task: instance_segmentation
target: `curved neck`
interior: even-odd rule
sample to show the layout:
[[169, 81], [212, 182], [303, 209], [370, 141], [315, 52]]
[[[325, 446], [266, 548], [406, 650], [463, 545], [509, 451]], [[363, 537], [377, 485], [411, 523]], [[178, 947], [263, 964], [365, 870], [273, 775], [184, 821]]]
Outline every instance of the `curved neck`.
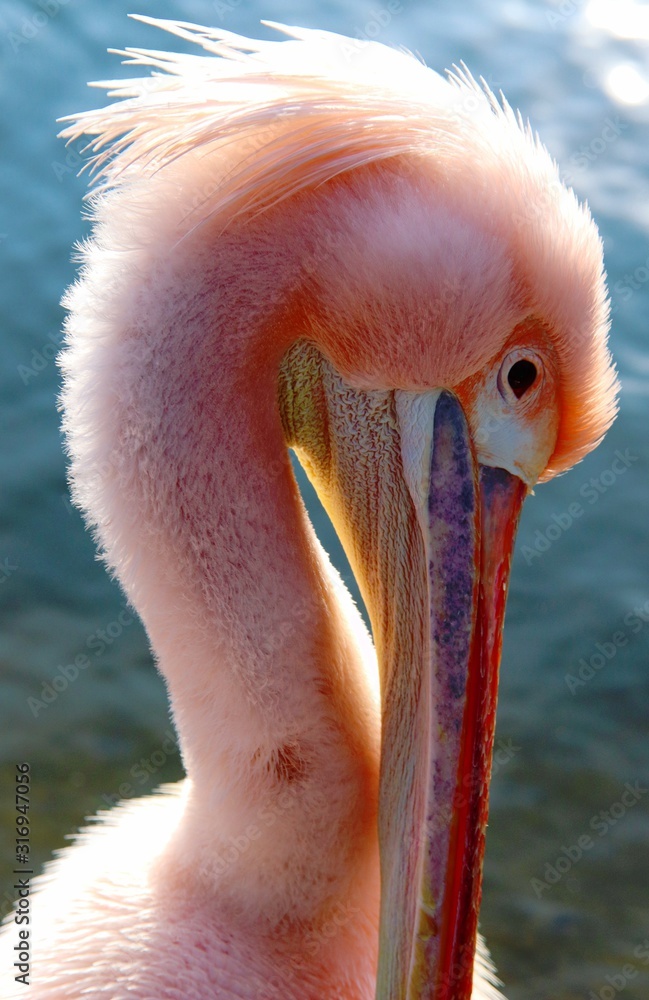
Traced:
[[[200, 863], [224, 884], [223, 858], [243, 829], [256, 828], [255, 854], [295, 856], [295, 830], [322, 896], [331, 871], [339, 881], [359, 867], [356, 854], [374, 842], [379, 742], [378, 710], [366, 670], [370, 646], [358, 615], [312, 532], [292, 472], [277, 407], [277, 370], [286, 347], [300, 332], [290, 328], [297, 320], [279, 307], [295, 278], [295, 261], [286, 260], [282, 268], [251, 225], [243, 234], [211, 240], [208, 226], [134, 281], [141, 289], [130, 304], [131, 314], [113, 350], [112, 413], [102, 433], [117, 473], [112, 486], [109, 555], [144, 621], [166, 682], [194, 799], [200, 806]], [[293, 913], [319, 905], [312, 885], [293, 891]], [[270, 910], [287, 902], [276, 885], [265, 904]], [[275, 820], [264, 825], [262, 810], [274, 810]], [[259, 867], [248, 854], [242, 862], [247, 870]]]

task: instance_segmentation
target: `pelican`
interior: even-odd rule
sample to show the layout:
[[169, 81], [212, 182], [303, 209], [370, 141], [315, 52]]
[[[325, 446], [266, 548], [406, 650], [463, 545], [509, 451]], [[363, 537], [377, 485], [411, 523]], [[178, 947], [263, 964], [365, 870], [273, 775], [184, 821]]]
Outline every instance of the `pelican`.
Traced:
[[[141, 18], [203, 48], [199, 56], [128, 48], [128, 61], [155, 71], [144, 78], [106, 84], [121, 101], [69, 120], [63, 136], [89, 139], [100, 184], [93, 197], [94, 229], [78, 283], [68, 292], [63, 407], [74, 494], [110, 566], [144, 623], [167, 687], [187, 779], [103, 813], [47, 870], [34, 894], [30, 1000], [370, 1000], [496, 1000], [499, 983], [477, 930], [502, 627], [511, 554], [521, 503], [536, 484], [568, 469], [599, 443], [616, 413], [616, 378], [607, 346], [608, 308], [600, 239], [589, 212], [562, 183], [549, 154], [509, 106], [460, 68], [443, 78], [405, 52], [320, 31], [281, 26], [288, 40], [258, 41], [181, 22]], [[292, 448], [310, 477], [347, 551], [371, 621], [372, 637], [311, 527], [288, 456]], [[4, 929], [4, 997], [25, 995], [12, 970], [16, 926]]]

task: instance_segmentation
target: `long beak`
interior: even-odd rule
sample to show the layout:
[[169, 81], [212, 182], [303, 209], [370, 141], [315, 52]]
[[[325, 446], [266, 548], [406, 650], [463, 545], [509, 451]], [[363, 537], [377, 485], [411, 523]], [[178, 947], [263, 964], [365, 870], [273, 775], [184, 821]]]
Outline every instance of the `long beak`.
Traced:
[[288, 443], [296, 447], [346, 549], [370, 615], [379, 664], [382, 698], [382, 750], [379, 799], [379, 837], [382, 879], [377, 1000], [467, 1000], [471, 997], [494, 729], [501, 636], [512, 547], [526, 485], [504, 470], [480, 467], [475, 459], [466, 419], [455, 395], [439, 389], [424, 393], [353, 390], [312, 345], [301, 344], [287, 357], [280, 382], [280, 406]]
[[[474, 459], [468, 426], [458, 400], [444, 391], [419, 397], [404, 393], [397, 396], [404, 470], [420, 524], [427, 571], [424, 589], [428, 632], [415, 659], [403, 654], [397, 641], [386, 667], [379, 816], [382, 875], [380, 946], [377, 998], [426, 998], [432, 1000], [467, 1000], [471, 996], [488, 803], [502, 630], [511, 555], [519, 513], [527, 490], [523, 482], [503, 470], [478, 466]], [[394, 592], [394, 619], [406, 614], [414, 596], [408, 588]]]

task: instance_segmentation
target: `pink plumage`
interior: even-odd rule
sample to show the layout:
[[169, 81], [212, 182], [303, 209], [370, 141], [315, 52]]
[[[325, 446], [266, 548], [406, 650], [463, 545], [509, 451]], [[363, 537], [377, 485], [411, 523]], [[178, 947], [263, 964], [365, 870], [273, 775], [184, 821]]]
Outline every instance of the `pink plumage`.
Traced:
[[[222, 31], [142, 18], [204, 47], [206, 56], [127, 50], [130, 63], [153, 68], [158, 75], [108, 85], [122, 102], [77, 116], [64, 135], [91, 137], [102, 188], [93, 197], [95, 228], [79, 282], [69, 291], [63, 403], [74, 496], [147, 630], [168, 690], [188, 778], [184, 784], [106, 812], [49, 866], [39, 885], [31, 1000], [206, 1000], [218, 997], [370, 1000], [376, 989], [380, 893], [377, 824], [381, 729], [376, 653], [357, 610], [312, 532], [290, 468], [278, 396], [278, 372], [296, 340], [314, 344], [335, 373], [339, 409], [347, 397], [375, 401], [447, 387], [462, 401], [480, 462], [518, 474], [528, 487], [569, 467], [598, 443], [615, 414], [615, 379], [606, 344], [608, 321], [600, 241], [588, 212], [561, 184], [549, 155], [512, 111], [460, 69], [445, 80], [406, 54], [372, 42], [355, 52], [349, 38], [288, 27], [289, 42], [256, 42]], [[551, 418], [532, 399], [528, 415], [487, 440], [479, 433], [499, 396], [485, 396], [489, 375], [520, 343], [545, 359], [545, 383], [553, 386]], [[473, 1000], [500, 997], [488, 960], [479, 946], [474, 974]], [[348, 436], [362, 453], [362, 418], [355, 416]], [[404, 465], [419, 461], [404, 445]], [[10, 982], [1, 995], [23, 996]]]

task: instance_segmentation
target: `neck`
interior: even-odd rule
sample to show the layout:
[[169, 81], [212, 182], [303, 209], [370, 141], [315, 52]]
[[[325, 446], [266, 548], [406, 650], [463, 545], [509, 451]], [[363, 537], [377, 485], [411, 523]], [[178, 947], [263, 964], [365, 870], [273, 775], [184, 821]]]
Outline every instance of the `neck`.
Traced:
[[[242, 235], [212, 238], [206, 225], [162, 261], [128, 260], [122, 282], [131, 284], [118, 336], [107, 337], [96, 361], [111, 372], [111, 385], [93, 391], [95, 450], [93, 460], [78, 459], [78, 480], [101, 461], [103, 473], [79, 488], [101, 491], [102, 529], [108, 555], [144, 621], [167, 685], [190, 785], [186, 817], [193, 830], [191, 854], [200, 854], [201, 868], [235, 904], [278, 920], [286, 916], [307, 918], [347, 891], [356, 874], [374, 864], [379, 723], [367, 661], [373, 654], [358, 614], [312, 532], [291, 469], [276, 403], [277, 372], [296, 320], [278, 310], [295, 275], [288, 255], [281, 270], [272, 249], [250, 225]], [[178, 833], [186, 853], [188, 837]]]

